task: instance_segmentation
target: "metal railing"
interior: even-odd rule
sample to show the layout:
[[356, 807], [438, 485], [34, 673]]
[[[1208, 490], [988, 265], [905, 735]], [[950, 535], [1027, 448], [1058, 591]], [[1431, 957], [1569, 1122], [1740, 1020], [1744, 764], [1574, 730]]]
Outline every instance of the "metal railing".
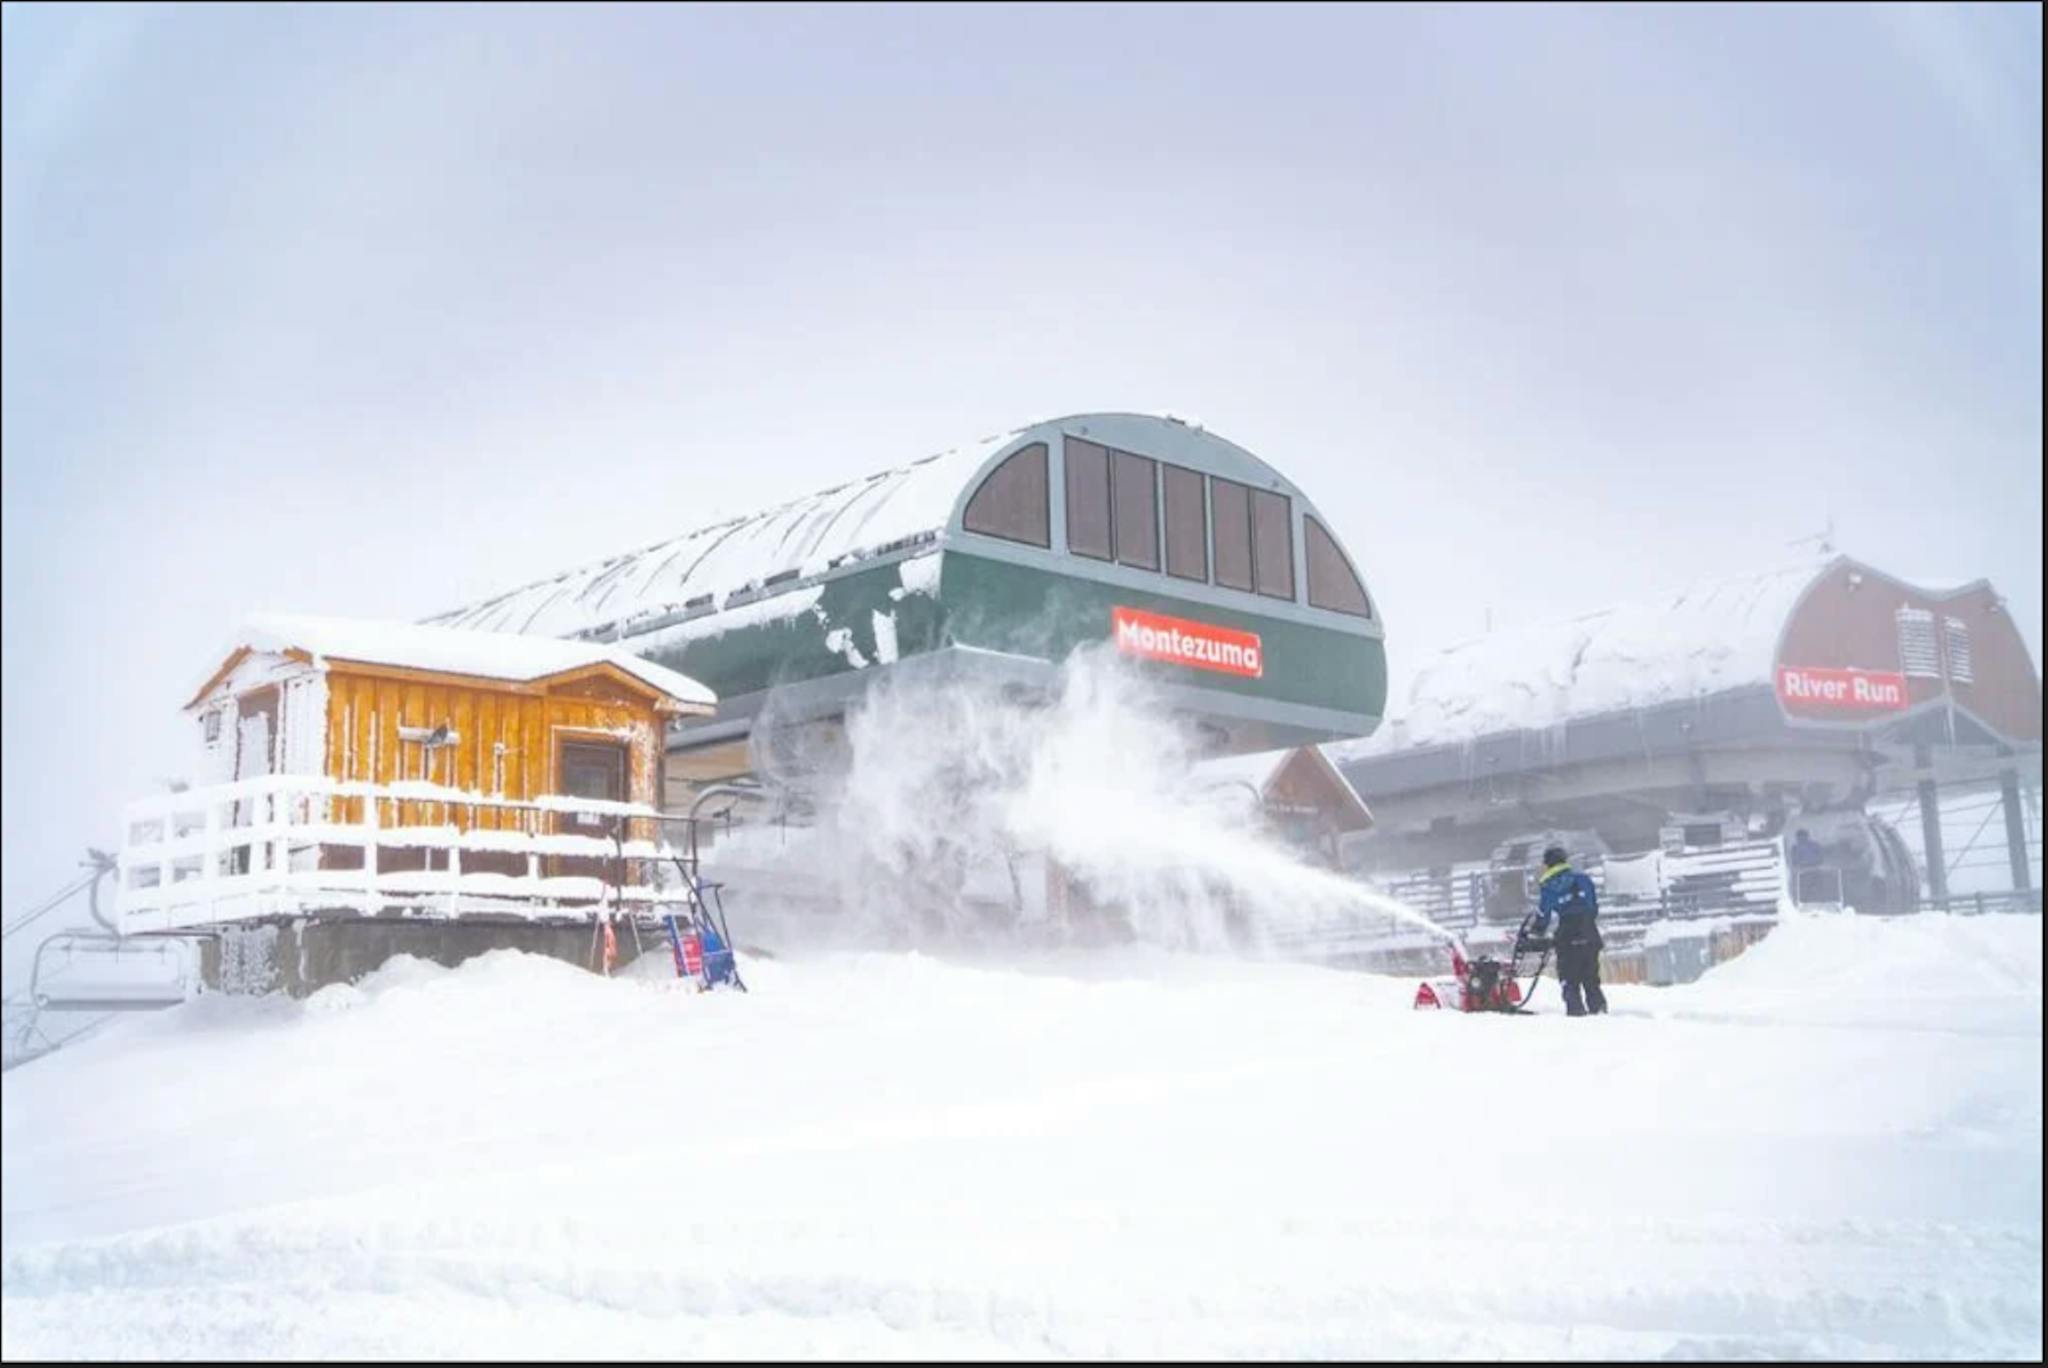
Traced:
[[2040, 889], [2025, 889], [1953, 894], [1944, 899], [1922, 898], [1921, 910], [1937, 910], [1959, 915], [2009, 914], [2025, 914], [2040, 915], [2042, 911], [2042, 894]]
[[[1603, 926], [1632, 927], [1663, 921], [1775, 914], [1784, 884], [1784, 870], [1774, 842], [1747, 842], [1736, 845], [1663, 857], [1663, 874], [1654, 893], [1624, 891], [1606, 878], [1604, 866], [1594, 865], [1590, 871], [1600, 891]], [[1533, 885], [1505, 899], [1494, 896], [1493, 884], [1506, 870], [1474, 868], [1443, 875], [1418, 875], [1368, 882], [1377, 890], [1421, 912], [1449, 930], [1461, 933], [1504, 927], [1509, 932], [1534, 905]]]

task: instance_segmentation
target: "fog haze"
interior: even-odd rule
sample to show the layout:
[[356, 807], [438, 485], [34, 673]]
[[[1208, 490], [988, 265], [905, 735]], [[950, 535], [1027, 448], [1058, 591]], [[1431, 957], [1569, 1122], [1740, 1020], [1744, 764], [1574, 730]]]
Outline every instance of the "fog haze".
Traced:
[[120, 804], [181, 772], [191, 723], [177, 712], [243, 614], [258, 609], [415, 618], [556, 570], [1041, 418], [1100, 408], [1183, 413], [1261, 455], [1310, 493], [1348, 545], [1385, 615], [1396, 700], [1416, 655], [1500, 624], [1567, 617], [1652, 589], [1783, 562], [1831, 526], [1836, 547], [1911, 580], [1991, 579], [2041, 659], [2041, 22], [2038, 7], [833, 7], [4, 8], [4, 889], [9, 916], [69, 877], [85, 845], [114, 841]]

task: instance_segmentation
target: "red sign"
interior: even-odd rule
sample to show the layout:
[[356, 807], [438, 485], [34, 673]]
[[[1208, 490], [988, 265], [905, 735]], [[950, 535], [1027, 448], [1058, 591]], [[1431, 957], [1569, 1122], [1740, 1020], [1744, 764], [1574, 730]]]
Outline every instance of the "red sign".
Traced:
[[1256, 634], [1228, 629], [1191, 620], [1155, 614], [1115, 605], [1112, 612], [1114, 641], [1119, 652], [1195, 668], [1254, 678], [1262, 677], [1263, 657], [1260, 639]]
[[1776, 685], [1778, 698], [1788, 709], [1854, 712], [1903, 711], [1909, 704], [1904, 674], [1851, 669], [1787, 666], [1778, 667]]

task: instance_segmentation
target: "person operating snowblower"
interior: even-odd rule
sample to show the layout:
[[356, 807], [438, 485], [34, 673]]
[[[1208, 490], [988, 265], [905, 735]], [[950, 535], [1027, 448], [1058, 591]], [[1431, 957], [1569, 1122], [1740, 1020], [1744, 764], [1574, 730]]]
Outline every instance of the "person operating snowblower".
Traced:
[[1569, 1017], [1606, 1013], [1607, 1007], [1599, 976], [1599, 954], [1603, 943], [1597, 927], [1597, 892], [1589, 877], [1571, 868], [1566, 850], [1556, 845], [1544, 850], [1535, 928], [1538, 935], [1544, 934], [1553, 915], [1558, 921], [1554, 940], [1555, 968]]

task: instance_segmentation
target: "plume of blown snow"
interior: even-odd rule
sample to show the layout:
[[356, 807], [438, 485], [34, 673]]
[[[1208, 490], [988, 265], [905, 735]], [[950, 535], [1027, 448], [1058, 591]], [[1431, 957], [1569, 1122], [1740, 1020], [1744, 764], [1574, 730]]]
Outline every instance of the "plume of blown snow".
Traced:
[[[1251, 949], [1315, 928], [1403, 922], [1452, 939], [1420, 914], [1304, 859], [1258, 827], [1241, 790], [1202, 784], [1193, 768], [1202, 757], [1193, 730], [1173, 713], [1156, 687], [1105, 651], [1081, 651], [1069, 658], [1045, 693], [1024, 699], [996, 684], [881, 680], [848, 719], [843, 747], [828, 765], [814, 752], [802, 761], [818, 800], [819, 824], [782, 855], [830, 885], [838, 910], [866, 934], [887, 942], [1061, 934], [1061, 915], [1032, 909], [1031, 884], [1053, 866], [1097, 908], [1109, 909], [1138, 941], [1175, 950]], [[1007, 922], [978, 910], [1007, 902], [1017, 915]]]

